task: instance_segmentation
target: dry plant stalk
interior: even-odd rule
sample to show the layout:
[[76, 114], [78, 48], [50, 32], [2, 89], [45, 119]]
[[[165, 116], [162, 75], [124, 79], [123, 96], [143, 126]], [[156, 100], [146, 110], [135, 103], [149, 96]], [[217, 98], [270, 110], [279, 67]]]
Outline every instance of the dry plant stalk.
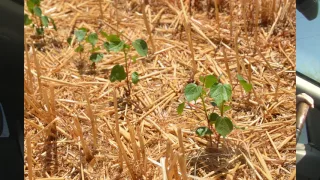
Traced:
[[82, 129], [80, 123], [78, 119], [78, 116], [77, 118], [73, 118], [74, 120], [74, 122], [76, 127], [75, 131], [76, 130], [75, 134], [80, 137], [80, 142], [81, 140], [82, 147], [84, 151], [86, 160], [88, 162], [90, 162], [93, 158], [92, 154], [86, 143], [86, 142], [83, 137], [83, 134]]
[[229, 66], [228, 61], [227, 54], [226, 56], [225, 48], [222, 48], [224, 56], [224, 60], [226, 68], [230, 83], [230, 84], [232, 88], [232, 79]]
[[33, 91], [33, 87], [32, 89], [33, 85], [32, 77], [31, 68], [30, 59], [28, 51], [28, 48], [26, 40], [26, 35], [24, 31], [24, 47], [26, 54], [25, 52], [26, 56], [27, 68], [28, 68], [27, 72], [28, 86], [30, 87], [29, 91], [30, 90], [32, 94]]
[[119, 24], [118, 9], [118, 1], [120, 0], [115, 0], [115, 11], [116, 23], [117, 21], [116, 27], [117, 35], [119, 35]]
[[183, 144], [183, 136], [181, 130], [181, 128], [178, 128], [177, 130], [179, 143], [180, 149], [180, 153], [185, 154], [185, 150]]
[[[251, 67], [252, 69], [251, 63], [249, 60], [249, 64], [248, 68], [249, 66], [248, 71], [248, 79], [249, 83], [253, 85], [252, 78], [252, 71]], [[248, 95], [248, 99], [249, 101], [251, 94], [251, 90]]]
[[249, 165], [251, 167], [258, 178], [258, 179], [263, 180], [263, 179], [256, 169], [255, 168], [254, 164], [252, 164], [252, 163], [246, 155], [241, 151], [242, 154], [245, 159]]
[[179, 143], [180, 149], [180, 153], [178, 154], [179, 158], [180, 159], [178, 159], [183, 180], [187, 180], [187, 171], [186, 166], [185, 153], [185, 149], [183, 145], [183, 137], [182, 132], [180, 126], [177, 130]]
[[146, 164], [147, 160], [146, 162], [147, 159], [145, 150], [144, 139], [141, 134], [140, 130], [137, 130], [138, 140], [139, 138], [140, 150], [142, 158], [142, 163], [140, 163], [142, 172], [142, 175], [143, 173], [146, 178], [147, 175], [147, 168]]
[[276, 0], [273, 0], [272, 3], [272, 7], [270, 17], [275, 18], [274, 13], [276, 10], [275, 5], [276, 7]]
[[281, 6], [278, 12], [278, 14], [271, 28], [268, 33], [267, 37], [266, 38], [266, 42], [267, 42], [274, 30], [275, 26], [277, 23], [281, 15], [282, 9], [282, 8]]
[[[53, 102], [54, 100], [54, 96], [51, 91], [53, 90], [50, 90], [50, 103], [48, 97], [47, 92], [44, 88], [43, 90], [43, 98], [47, 108], [46, 116], [47, 114], [48, 123], [50, 123], [54, 120], [53, 107], [52, 100]], [[55, 121], [52, 125], [52, 127], [48, 128], [48, 130], [46, 131], [48, 138], [49, 141], [55, 140], [56, 136], [57, 127]], [[53, 100], [51, 99], [53, 98]]]
[[129, 174], [133, 180], [137, 179], [131, 165], [126, 153], [125, 148], [120, 138], [119, 127], [120, 129], [119, 124], [118, 114], [117, 107], [118, 109], [117, 100], [116, 89], [113, 90], [114, 105], [115, 111], [116, 129], [115, 133], [116, 139], [117, 145], [118, 143], [119, 152], [120, 168], [122, 165], [122, 159], [123, 157], [126, 164], [129, 172]]
[[131, 121], [127, 121], [127, 123], [130, 135], [131, 143], [133, 151], [133, 153], [135, 161], [140, 161], [140, 159], [138, 147], [136, 143], [136, 141], [134, 129], [131, 123], [129, 122]]
[[[237, 74], [238, 74], [242, 75], [240, 64], [238, 46], [238, 38], [240, 34], [240, 29], [236, 34], [234, 41], [234, 46], [236, 54], [237, 66]], [[243, 90], [244, 92], [243, 87], [242, 89], [240, 85], [239, 87], [241, 94], [242, 98], [244, 93]]]
[[102, 0], [99, 0], [100, 13], [101, 19], [104, 19], [103, 12], [102, 4]]
[[127, 156], [127, 154], [124, 148], [124, 146], [120, 138], [119, 134], [116, 134], [116, 138], [118, 143], [119, 151], [121, 151], [121, 153], [123, 156], [124, 160], [127, 165], [127, 166], [129, 173], [129, 174], [133, 180], [137, 179], [136, 178], [133, 170], [129, 160]]
[[258, 52], [259, 54], [266, 63], [270, 69], [273, 73], [274, 74], [276, 75], [277, 79], [277, 83], [275, 93], [275, 97], [277, 100], [279, 86], [281, 78], [280, 80], [280, 78], [277, 72], [273, 69], [269, 63], [262, 54], [260, 50], [258, 50]]
[[214, 0], [215, 10], [215, 14], [218, 27], [217, 26], [218, 30], [218, 35], [219, 39], [221, 39], [220, 34], [220, 29], [219, 14], [219, 6], [217, 0]]
[[93, 141], [94, 149], [98, 148], [97, 147], [97, 129], [95, 120], [93, 112], [90, 104], [90, 100], [87, 92], [84, 90], [85, 97], [87, 102], [87, 112], [91, 122], [92, 127]]
[[166, 161], [164, 157], [161, 157], [160, 159], [160, 163], [162, 167], [161, 170], [162, 168], [162, 172], [163, 180], [168, 180], [167, 173], [167, 167], [165, 161]]
[[188, 178], [187, 173], [186, 164], [185, 155], [181, 153], [178, 153], [178, 157], [179, 157], [178, 159], [180, 167], [181, 175], [183, 180], [187, 180], [188, 179], [187, 176]]
[[254, 7], [255, 5], [255, 9], [254, 22], [254, 27], [255, 25], [254, 32], [254, 53], [256, 52], [257, 44], [258, 43], [257, 40], [258, 31], [259, 27], [258, 29], [259, 12], [259, 1], [257, 0], [255, 0]]
[[272, 180], [272, 176], [267, 166], [265, 161], [261, 155], [260, 151], [254, 148], [254, 150], [253, 148], [255, 154], [258, 159], [258, 160], [262, 166], [265, 171], [268, 180]]
[[24, 90], [27, 94], [31, 94], [31, 91], [29, 87], [28, 88], [29, 84], [27, 82], [26, 78], [28, 77], [24, 77]]
[[[120, 142], [118, 142], [120, 139], [120, 130], [118, 116], [118, 107], [117, 100], [116, 89], [113, 89], [113, 100], [114, 104], [115, 118], [115, 130], [114, 130], [117, 143], [118, 144], [120, 144]], [[123, 169], [123, 165], [122, 152], [120, 148], [119, 151], [119, 162], [121, 169]]]
[[194, 77], [197, 72], [197, 64], [194, 57], [194, 50], [192, 41], [191, 36], [191, 25], [188, 18], [183, 2], [183, 0], [180, 0], [182, 9], [184, 14], [184, 25], [185, 27], [188, 40], [189, 49], [191, 53], [192, 71], [192, 73], [190, 78], [193, 82], [194, 81]]
[[36, 56], [36, 53], [35, 48], [33, 43], [31, 43], [32, 50], [35, 64], [36, 65], [37, 77], [39, 89], [39, 93], [41, 94], [41, 98], [43, 96], [42, 93], [42, 89], [41, 74], [41, 69], [40, 64]]
[[146, 11], [146, 2], [147, 1], [143, 0], [142, 5], [142, 7], [143, 19], [147, 30], [147, 34], [148, 33], [152, 48], [153, 53], [157, 51], [156, 50], [152, 35], [152, 32], [151, 31], [149, 22], [147, 18]]
[[246, 6], [246, 0], [241, 0], [242, 13], [243, 17], [244, 24], [245, 34], [246, 41], [248, 42], [248, 28], [247, 21]]
[[232, 39], [233, 35], [233, 11], [234, 7], [232, 1], [229, 1], [230, 11], [230, 39]]
[[[161, 1], [159, 6], [146, 6], [145, 10], [147, 22], [145, 26], [135, 22], [142, 22], [145, 18], [136, 15], [133, 11], [128, 13], [124, 3], [118, 0], [112, 2], [114, 6], [106, 8], [105, 1], [100, 0], [94, 4], [84, 2], [75, 7], [72, 2], [60, 10], [64, 12], [70, 11], [71, 17], [66, 19], [56, 16], [58, 22], [68, 31], [72, 32], [75, 23], [84, 20], [80, 25], [90, 29], [96, 29], [95, 21], [91, 21], [83, 16], [84, 11], [93, 11], [92, 16], [100, 18], [99, 14], [110, 12], [111, 17], [106, 16], [101, 21], [105, 26], [107, 31], [123, 31], [121, 35], [126, 38], [136, 36], [134, 28], [139, 28], [137, 32], [145, 32], [143, 36], [148, 37], [148, 30], [144, 27], [149, 25], [157, 48], [163, 49], [154, 53], [155, 62], [132, 65], [136, 68], [141, 68], [141, 83], [136, 87], [142, 90], [134, 94], [138, 99], [142, 99], [145, 108], [143, 114], [135, 113], [131, 108], [125, 107], [125, 117], [133, 117], [134, 122], [125, 121], [122, 127], [116, 94], [120, 96], [117, 89], [105, 84], [108, 80], [104, 79], [102, 73], [94, 77], [89, 75], [79, 79], [70, 60], [73, 54], [73, 47], [48, 49], [45, 53], [31, 47], [25, 42], [25, 55], [27, 59], [25, 63], [25, 92], [30, 88], [32, 93], [26, 93], [25, 100], [27, 113], [34, 114], [35, 118], [25, 117], [26, 127], [40, 133], [44, 133], [54, 125], [56, 114], [62, 115], [61, 122], [63, 126], [57, 125], [57, 130], [64, 138], [58, 142], [66, 143], [64, 139], [72, 137], [66, 132], [71, 129], [80, 136], [75, 124], [68, 128], [66, 122], [71, 116], [59, 114], [72, 111], [68, 108], [70, 104], [80, 104], [88, 108], [87, 102], [71, 101], [65, 96], [78, 87], [89, 84], [87, 92], [100, 92], [99, 98], [90, 99], [89, 104], [94, 112], [98, 112], [98, 116], [106, 116], [105, 121], [95, 120], [96, 129], [106, 123], [112, 133], [112, 138], [108, 144], [104, 144], [96, 149], [99, 154], [93, 157], [91, 162], [97, 158], [107, 157], [103, 167], [97, 165], [92, 172], [88, 172], [88, 166], [78, 162], [74, 164], [64, 166], [56, 175], [62, 177], [65, 172], [80, 166], [77, 178], [102, 179], [104, 175], [109, 179], [117, 175], [106, 172], [100, 168], [113, 172], [120, 167], [123, 170], [119, 178], [135, 179], [139, 174], [145, 178], [158, 179], [161, 175], [169, 180], [186, 178], [188, 170], [192, 168], [192, 163], [187, 165], [184, 158], [195, 153], [202, 146], [208, 145], [207, 141], [198, 137], [190, 136], [190, 141], [181, 137], [189, 135], [189, 126], [197, 114], [188, 114], [182, 117], [186, 124], [172, 123], [183, 128], [178, 134], [165, 132], [166, 126], [176, 120], [175, 113], [170, 112], [177, 104], [175, 100], [181, 92], [179, 82], [191, 74], [185, 67], [195, 72], [202, 70], [209, 73], [218, 74], [228, 74], [229, 78], [225, 76], [221, 82], [230, 81], [235, 82], [234, 78], [230, 79], [233, 72], [248, 78], [249, 83], [253, 84], [253, 91], [247, 96], [253, 107], [241, 109], [247, 105], [242, 102], [230, 104], [240, 109], [233, 112], [232, 117], [236, 116], [240, 126], [248, 119], [250, 126], [250, 132], [240, 131], [230, 136], [230, 142], [239, 142], [235, 136], [239, 135], [244, 137], [244, 146], [257, 149], [258, 154], [252, 151], [246, 153], [247, 163], [240, 160], [232, 163], [219, 165], [217, 168], [232, 170], [225, 173], [204, 167], [197, 166], [200, 177], [187, 176], [193, 179], [205, 179], [210, 172], [215, 178], [224, 174], [232, 175], [231, 179], [250, 178], [257, 179], [261, 178], [265, 179], [277, 173], [276, 167], [268, 165], [275, 164], [281, 169], [289, 171], [279, 179], [294, 178], [296, 174], [292, 170], [279, 164], [285, 162], [292, 164], [291, 159], [279, 160], [272, 158], [259, 150], [265, 143], [269, 143], [269, 137], [282, 157], [287, 148], [292, 148], [291, 144], [295, 136], [281, 137], [279, 131], [287, 126], [272, 129], [275, 125], [272, 118], [268, 121], [262, 121], [267, 113], [274, 115], [271, 110], [283, 103], [292, 91], [281, 87], [294, 82], [285, 82], [287, 78], [277, 79], [266, 63], [253, 53], [253, 43], [257, 49], [261, 48], [261, 52], [271, 65], [272, 69], [281, 69], [277, 75], [294, 67], [294, 61], [290, 59], [294, 50], [287, 46], [262, 49], [266, 44], [257, 42], [263, 41], [270, 31], [270, 27], [258, 28], [257, 22], [263, 18], [260, 12], [270, 18], [267, 25], [274, 25], [274, 30], [282, 27], [283, 23], [274, 23], [281, 5], [276, 0], [260, 1], [266, 8], [258, 12], [257, 0], [229, 1], [225, 13], [216, 14], [218, 24], [205, 23], [211, 21], [199, 11], [192, 18], [189, 14], [184, 16], [184, 11], [191, 10], [184, 2], [181, 8], [179, 0], [169, 1], [177, 7], [162, 6]], [[32, 159], [31, 152], [35, 158], [40, 156], [37, 145], [45, 142], [35, 142], [36, 136], [30, 136], [31, 141], [26, 138], [26, 148], [29, 179], [37, 179], [38, 170], [43, 164]], [[178, 36], [171, 36], [171, 32], [178, 29], [179, 24], [186, 26], [186, 38], [181, 43]], [[109, 53], [107, 57], [112, 59], [101, 63], [102, 69], [110, 69], [111, 64], [115, 63], [122, 58]], [[279, 102], [275, 102], [273, 89], [269, 93], [264, 85], [270, 83], [275, 84], [277, 80], [277, 94], [282, 96]], [[221, 45], [226, 48], [218, 48], [211, 40], [213, 36], [217, 37], [217, 26], [220, 36], [227, 39]], [[93, 153], [90, 144], [83, 145], [83, 139], [92, 139], [90, 131], [89, 138], [84, 132], [82, 142], [78, 142], [84, 159], [86, 146]], [[282, 66], [272, 64], [267, 54], [271, 50], [276, 60], [284, 54], [288, 60], [280, 58]], [[284, 37], [271, 33], [268, 41], [273, 44], [278, 44]], [[154, 165], [147, 162], [148, 158], [160, 160], [160, 169], [156, 169]], [[85, 116], [80, 116], [81, 110], [74, 108], [74, 116], [81, 123]], [[158, 115], [164, 117], [168, 116], [168, 122], [156, 125]], [[72, 154], [78, 153], [73, 142], [69, 144], [67, 150]], [[103, 133], [97, 133], [97, 138], [111, 138]], [[153, 93], [155, 86], [161, 86], [161, 93]], [[176, 60], [179, 56], [188, 58], [190, 62]], [[242, 18], [249, 15], [248, 5], [253, 12], [248, 20]], [[31, 31], [27, 28], [25, 41], [31, 42], [28, 38]], [[115, 156], [109, 149], [114, 147], [119, 151]], [[108, 104], [112, 97], [113, 92], [115, 106]], [[159, 139], [154, 138], [155, 131], [160, 131]], [[287, 125], [288, 117], [279, 117], [280, 122], [283, 118]], [[290, 17], [285, 17], [286, 23], [292, 23]], [[237, 90], [233, 95], [238, 98], [241, 93]], [[46, 127], [42, 126], [46, 120], [51, 121]], [[46, 7], [51, 5], [56, 1], [48, 1]], [[245, 34], [250, 41], [244, 43]], [[62, 75], [62, 79], [56, 77], [54, 73]], [[259, 75], [270, 78], [264, 81]], [[284, 111], [280, 108], [276, 108], [280, 113]], [[65, 20], [72, 23], [64, 25]], [[248, 25], [246, 34], [244, 24]], [[215, 14], [221, 10], [215, 8]], [[290, 61], [289, 67], [284, 61]], [[36, 59], [31, 53], [36, 52]], [[255, 64], [253, 58], [259, 59]], [[209, 0], [209, 4], [213, 6], [213, 2]], [[39, 77], [42, 82], [38, 85]], [[276, 10], [270, 12], [271, 7]], [[159, 144], [152, 141], [159, 140]], [[135, 7], [140, 9], [141, 4]], [[254, 92], [255, 97], [250, 98]], [[63, 4], [56, 3], [59, 7]], [[243, 88], [239, 86], [243, 94]], [[267, 102], [270, 106], [266, 108]]]
[[172, 178], [172, 176], [169, 176], [169, 168], [168, 170], [169, 164], [169, 160], [171, 153], [172, 149], [170, 141], [167, 141], [166, 147], [165, 160], [164, 167], [165, 165], [166, 173], [166, 178], [168, 178], [168, 180], [171, 180]]
[[296, 179], [296, 169], [294, 169], [294, 170], [291, 174], [289, 178], [289, 180], [293, 180]]
[[28, 170], [28, 174], [29, 180], [33, 180], [33, 174], [32, 159], [32, 153], [31, 140], [30, 135], [27, 135], [26, 142], [27, 152], [27, 156]]

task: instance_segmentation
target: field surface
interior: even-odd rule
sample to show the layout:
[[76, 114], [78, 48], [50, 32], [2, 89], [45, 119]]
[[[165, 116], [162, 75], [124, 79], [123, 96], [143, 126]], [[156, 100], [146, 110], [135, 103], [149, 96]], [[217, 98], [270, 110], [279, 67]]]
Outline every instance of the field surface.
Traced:
[[[174, 0], [149, 1], [143, 4], [139, 1], [79, 0], [43, 0], [40, 7], [43, 14], [54, 20], [57, 30], [50, 24], [44, 31], [44, 36], [37, 36], [32, 25], [25, 25], [25, 117], [25, 179], [127, 179], [269, 179], [286, 180], [295, 178], [296, 159], [295, 148], [295, 124], [296, 120], [295, 91], [296, 34], [295, 2], [290, 0], [244, 1], [233, 0], [212, 2], [196, 1], [191, 3]], [[216, 77], [221, 76], [220, 83], [232, 84], [232, 99], [225, 104], [232, 109], [225, 111], [224, 116], [229, 117], [236, 128], [224, 138], [219, 136], [214, 132], [211, 137], [200, 137], [194, 132], [198, 127], [207, 126], [206, 114], [201, 99], [187, 103], [182, 114], [177, 113], [178, 105], [185, 101], [184, 89], [190, 81], [202, 86], [201, 76], [212, 75]], [[132, 47], [127, 53], [129, 70], [130, 97], [126, 90], [127, 80], [110, 82], [111, 69], [117, 64], [126, 66], [124, 52], [107, 52], [103, 44], [106, 40], [102, 33], [119, 35], [120, 39], [129, 45], [137, 39], [142, 39], [147, 42], [148, 48], [147, 56], [140, 56]], [[103, 54], [102, 60], [93, 64], [89, 61], [91, 45], [84, 42], [84, 52], [80, 54], [74, 50], [78, 47], [76, 32], [81, 28], [86, 28], [89, 33], [95, 33], [99, 36], [95, 46], [101, 48], [95, 52]], [[219, 109], [211, 105], [212, 98], [205, 96], [204, 103], [208, 113], [219, 113]], [[240, 84], [236, 74], [241, 75], [253, 88], [247, 93]], [[40, 24], [39, 18], [31, 14], [25, 5], [25, 12], [36, 25]], [[139, 74], [139, 82], [135, 84], [131, 83], [131, 75], [134, 71]]]

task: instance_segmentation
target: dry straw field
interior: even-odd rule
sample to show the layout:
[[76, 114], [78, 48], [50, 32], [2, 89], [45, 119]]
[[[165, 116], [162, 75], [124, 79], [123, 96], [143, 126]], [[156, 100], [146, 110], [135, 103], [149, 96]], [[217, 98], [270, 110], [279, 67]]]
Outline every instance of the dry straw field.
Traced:
[[[25, 26], [25, 100], [24, 126], [25, 130], [25, 179], [62, 179], [100, 180], [105, 179], [229, 179], [268, 179], [287, 180], [295, 178], [295, 123], [296, 119], [295, 104], [295, 0], [226, 0], [214, 1], [152, 0], [148, 1], [126, 0], [44, 0], [37, 6], [37, 0], [26, 0], [25, 13], [29, 18]], [[219, 113], [219, 109], [211, 103], [212, 97], [199, 98], [195, 101], [186, 102], [184, 110], [181, 114], [177, 112], [178, 105], [185, 102], [185, 88], [189, 82], [198, 87], [202, 84], [202, 77], [209, 75], [220, 76], [220, 83], [230, 84], [232, 95], [230, 100], [226, 104], [229, 110], [223, 114], [232, 121], [232, 132], [225, 137], [218, 135], [213, 125], [208, 125], [213, 134], [200, 137], [194, 132], [198, 127], [206, 127], [209, 121], [207, 113]], [[119, 36], [122, 41], [130, 46], [137, 38], [147, 42], [148, 50], [145, 57], [131, 47], [126, 49], [126, 53], [109, 51], [104, 48], [120, 44], [104, 43], [106, 36], [110, 41], [110, 34]], [[116, 64], [127, 67], [128, 79], [111, 82], [112, 70]], [[81, 28], [89, 34], [97, 33], [83, 43], [83, 53], [79, 48], [79, 37], [81, 40]], [[240, 84], [236, 74], [242, 75], [247, 85], [252, 85], [252, 90], [247, 93]], [[45, 26], [43, 35], [37, 35], [34, 28], [38, 28], [41, 24]], [[136, 79], [130, 79], [134, 71], [138, 75], [139, 83], [133, 83]], [[115, 78], [122, 76], [121, 72], [115, 72]], [[91, 58], [93, 43], [95, 56]], [[54, 30], [53, 19], [58, 30]]]

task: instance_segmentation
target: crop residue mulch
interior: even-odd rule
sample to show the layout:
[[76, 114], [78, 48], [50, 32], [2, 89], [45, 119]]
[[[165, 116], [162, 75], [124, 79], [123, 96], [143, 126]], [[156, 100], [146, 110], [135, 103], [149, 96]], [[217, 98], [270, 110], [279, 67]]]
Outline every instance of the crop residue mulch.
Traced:
[[[152, 1], [146, 7], [146, 13], [150, 26], [155, 49], [152, 47], [143, 17], [140, 2], [132, 1], [111, 1], [101, 0], [103, 18], [101, 18], [99, 1], [87, 0], [42, 1], [41, 6], [43, 13], [53, 18], [59, 30], [45, 29], [45, 46], [41, 46], [42, 39], [33, 39], [34, 31], [25, 25], [26, 43], [25, 64], [25, 177], [67, 179], [162, 179], [165, 174], [174, 178], [188, 176], [195, 179], [206, 178], [217, 179], [294, 179], [296, 166], [295, 141], [295, 124], [296, 120], [295, 107], [295, 2], [274, 0], [262, 1], [255, 5], [253, 0], [244, 4], [237, 0], [222, 1], [217, 20], [213, 7], [208, 14], [206, 3], [194, 5], [191, 16], [188, 10], [184, 14], [180, 1]], [[235, 129], [226, 138], [221, 140], [218, 151], [208, 148], [209, 139], [197, 137], [194, 132], [197, 127], [206, 125], [204, 114], [200, 100], [195, 103], [196, 111], [186, 107], [182, 115], [178, 115], [176, 110], [179, 104], [184, 101], [183, 91], [192, 73], [192, 56], [184, 23], [186, 16], [190, 26], [194, 56], [197, 66], [196, 81], [201, 76], [211, 74], [218, 76], [223, 73], [221, 81], [235, 86], [232, 95], [231, 109], [225, 113], [239, 127], [245, 127], [245, 130]], [[90, 67], [89, 54], [83, 53], [85, 61], [81, 61], [79, 54], [74, 51], [76, 44], [68, 45], [67, 38], [72, 37], [75, 42], [74, 30], [83, 27], [97, 33], [102, 30], [110, 34], [121, 33], [121, 39], [129, 43], [138, 38], [148, 40], [149, 56], [138, 58], [136, 63], [130, 63], [130, 72], [137, 71], [140, 75], [140, 82], [132, 88], [131, 101], [126, 101], [124, 93], [125, 82], [111, 83], [109, 79], [111, 68], [116, 64], [124, 64], [124, 53], [108, 53], [102, 49], [104, 56], [103, 60], [97, 63], [95, 71]], [[254, 85], [254, 91], [246, 94], [238, 83], [236, 73], [241, 74]], [[114, 90], [117, 95], [119, 130], [117, 135], [114, 102]], [[210, 99], [205, 99], [209, 112], [218, 111], [210, 106]], [[98, 45], [102, 46], [104, 39], [100, 34]], [[132, 50], [131, 56], [138, 55]], [[257, 17], [255, 9], [260, 9]], [[84, 46], [88, 51], [91, 46]], [[216, 147], [215, 139], [212, 146]]]

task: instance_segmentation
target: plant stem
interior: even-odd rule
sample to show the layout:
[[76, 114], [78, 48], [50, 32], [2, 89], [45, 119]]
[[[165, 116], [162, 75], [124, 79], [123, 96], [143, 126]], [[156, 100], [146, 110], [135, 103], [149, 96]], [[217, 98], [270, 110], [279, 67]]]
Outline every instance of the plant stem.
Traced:
[[220, 114], [221, 112], [221, 117], [223, 117], [224, 111], [223, 113], [224, 109], [224, 101], [221, 105], [221, 109]]
[[[210, 122], [208, 116], [208, 115], [206, 107], [202, 93], [201, 92], [200, 99], [201, 97], [203, 107], [207, 121], [208, 125], [209, 130], [210, 128]], [[211, 133], [209, 137], [210, 139], [210, 145], [212, 148], [212, 138]]]
[[[80, 50], [79, 55], [80, 53], [80, 59], [82, 62], [82, 52]], [[81, 45], [80, 41], [79, 43], [79, 47]]]
[[127, 93], [129, 94], [127, 94], [130, 98], [130, 91], [129, 76], [128, 66], [127, 59], [127, 53], [124, 48], [123, 50], [125, 57], [125, 64], [126, 68], [125, 66], [127, 75], [126, 77], [127, 87], [128, 88]]
[[[224, 102], [222, 102], [221, 106], [221, 110], [220, 111], [221, 117], [223, 117], [224, 111]], [[220, 135], [218, 132], [217, 141], [217, 150], [219, 147], [220, 139]]]

